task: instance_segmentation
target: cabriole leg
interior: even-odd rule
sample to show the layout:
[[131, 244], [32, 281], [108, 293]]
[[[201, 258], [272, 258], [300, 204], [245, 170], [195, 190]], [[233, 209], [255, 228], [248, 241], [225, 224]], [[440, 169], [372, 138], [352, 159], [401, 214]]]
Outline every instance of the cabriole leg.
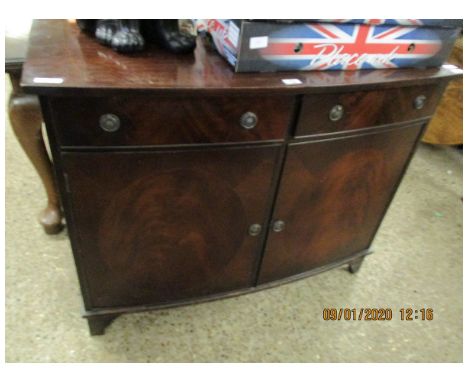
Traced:
[[20, 74], [10, 73], [10, 78], [12, 83], [13, 89], [9, 102], [9, 116], [12, 128], [20, 144], [35, 168], [43, 183], [48, 199], [46, 208], [39, 213], [39, 221], [47, 234], [55, 234], [61, 231], [63, 227], [62, 222], [62, 215], [59, 197], [55, 185], [52, 170], [52, 165], [45, 147], [42, 135], [42, 116], [38, 98], [33, 95], [29, 95], [22, 93], [19, 83]]

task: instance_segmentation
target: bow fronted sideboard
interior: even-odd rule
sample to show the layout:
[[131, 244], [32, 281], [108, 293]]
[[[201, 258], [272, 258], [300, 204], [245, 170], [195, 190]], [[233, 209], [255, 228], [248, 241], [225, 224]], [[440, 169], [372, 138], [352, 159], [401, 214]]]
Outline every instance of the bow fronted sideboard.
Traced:
[[199, 43], [194, 55], [176, 55], [154, 48], [131, 56], [120, 55], [82, 34], [73, 22], [40, 20], [34, 23], [21, 83], [25, 91], [39, 95], [51, 147], [59, 187], [91, 334], [100, 334], [117, 315], [214, 299], [262, 289], [346, 264], [355, 273], [365, 257], [420, 138], [449, 80], [460, 74], [453, 67], [343, 72], [234, 73], [225, 61]]

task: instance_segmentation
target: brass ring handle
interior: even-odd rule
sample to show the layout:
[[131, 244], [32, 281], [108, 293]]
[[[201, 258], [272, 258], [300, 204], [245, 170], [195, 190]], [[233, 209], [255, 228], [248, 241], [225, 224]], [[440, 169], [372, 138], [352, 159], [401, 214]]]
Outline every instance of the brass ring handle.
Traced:
[[257, 236], [261, 233], [262, 227], [260, 224], [252, 224], [249, 228], [249, 235], [252, 236]]
[[99, 120], [99, 124], [102, 130], [106, 131], [107, 132], [114, 132], [120, 129], [120, 120], [118, 116], [114, 114], [109, 113], [101, 116]]
[[334, 106], [333, 106], [330, 111], [329, 114], [329, 119], [333, 122], [339, 121], [339, 120], [343, 118], [344, 114], [344, 108], [342, 105], [338, 104]]
[[418, 110], [422, 109], [425, 105], [427, 97], [423, 95], [419, 95], [414, 99], [413, 104], [414, 108]]
[[242, 127], [246, 129], [250, 129], [254, 128], [257, 124], [258, 119], [255, 113], [249, 111], [243, 114], [240, 119], [240, 123]]
[[278, 220], [273, 223], [273, 231], [278, 233], [279, 232], [283, 231], [285, 227], [285, 222], [281, 220]]

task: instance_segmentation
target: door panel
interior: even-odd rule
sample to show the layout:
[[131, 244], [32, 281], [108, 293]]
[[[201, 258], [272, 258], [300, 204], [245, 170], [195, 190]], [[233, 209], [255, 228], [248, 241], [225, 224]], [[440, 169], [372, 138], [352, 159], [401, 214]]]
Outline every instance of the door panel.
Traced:
[[285, 166], [272, 220], [284, 220], [285, 226], [281, 232], [270, 231], [260, 273], [259, 282], [264, 283], [308, 271], [316, 267], [322, 266], [368, 248], [412, 151], [423, 126], [419, 124], [384, 132], [337, 139], [289, 145]]
[[206, 295], [253, 286], [261, 243], [262, 235], [249, 236], [249, 225], [256, 223], [267, 225], [267, 203], [279, 145], [257, 148], [205, 149], [201, 151], [191, 151], [139, 153], [66, 153], [62, 154], [64, 170], [68, 176], [74, 226], [77, 230], [78, 251], [81, 261], [85, 262], [86, 278], [92, 292], [91, 303], [92, 307], [105, 307], [160, 303]]

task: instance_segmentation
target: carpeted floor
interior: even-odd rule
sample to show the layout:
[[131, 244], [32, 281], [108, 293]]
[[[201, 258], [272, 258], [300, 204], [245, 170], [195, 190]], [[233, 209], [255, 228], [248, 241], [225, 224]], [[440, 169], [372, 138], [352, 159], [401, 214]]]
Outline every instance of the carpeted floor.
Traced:
[[[6, 362], [439, 362], [462, 362], [462, 156], [455, 149], [420, 146], [373, 245], [375, 253], [366, 259], [359, 273], [352, 275], [342, 268], [269, 290], [230, 299], [162, 311], [121, 316], [109, 327], [105, 336], [90, 337], [85, 319], [80, 318], [81, 298], [66, 231], [56, 236], [46, 236], [36, 220], [37, 213], [45, 204], [45, 193], [31, 165], [19, 146], [7, 121], [6, 133]], [[393, 320], [379, 322], [349, 321], [323, 321], [322, 314], [324, 307], [388, 307], [393, 309]], [[432, 321], [401, 321], [399, 311], [401, 307], [432, 308], [435, 314]]]

